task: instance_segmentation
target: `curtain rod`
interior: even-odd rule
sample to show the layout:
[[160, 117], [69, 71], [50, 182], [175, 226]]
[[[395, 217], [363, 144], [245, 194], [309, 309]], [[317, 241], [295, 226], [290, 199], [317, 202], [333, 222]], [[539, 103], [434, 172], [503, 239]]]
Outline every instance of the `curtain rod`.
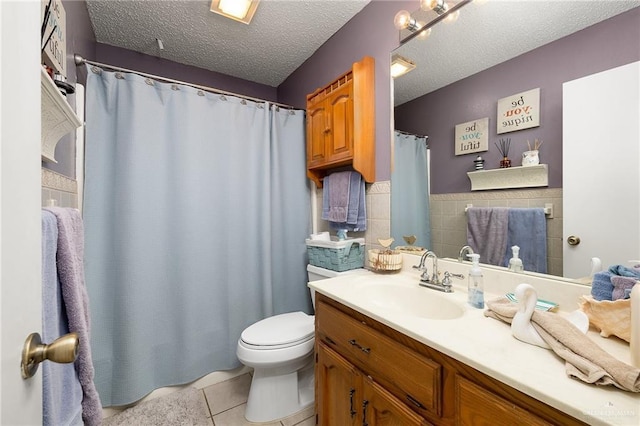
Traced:
[[290, 105], [265, 100], [222, 90], [178, 80], [171, 79], [156, 75], [141, 72], [124, 68], [98, 62], [87, 60], [78, 54], [74, 54], [74, 61], [76, 66], [88, 64], [104, 68], [111, 70], [132, 73], [156, 80], [171, 83], [186, 85], [191, 87], [218, 94], [232, 96], [256, 102], [268, 102], [274, 105], [287, 109], [301, 109]]
[[401, 134], [418, 137], [419, 138], [424, 138], [428, 140], [429, 136], [425, 135], [420, 135], [396, 129], [395, 132], [397, 132]]

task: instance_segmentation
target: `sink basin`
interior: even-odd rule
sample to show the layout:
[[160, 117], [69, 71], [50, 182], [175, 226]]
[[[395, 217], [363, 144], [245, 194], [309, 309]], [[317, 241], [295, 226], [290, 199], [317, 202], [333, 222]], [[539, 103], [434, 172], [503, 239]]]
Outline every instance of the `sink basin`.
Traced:
[[464, 309], [458, 304], [446, 298], [443, 294], [439, 294], [437, 291], [423, 288], [416, 285], [414, 287], [389, 284], [370, 284], [362, 287], [362, 301], [375, 307], [386, 311], [404, 315], [436, 320], [447, 320], [459, 318], [463, 315]]

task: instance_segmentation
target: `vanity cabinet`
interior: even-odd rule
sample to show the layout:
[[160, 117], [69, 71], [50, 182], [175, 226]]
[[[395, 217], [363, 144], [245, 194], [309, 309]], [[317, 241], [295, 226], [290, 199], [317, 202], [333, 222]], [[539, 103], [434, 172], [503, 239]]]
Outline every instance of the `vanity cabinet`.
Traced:
[[318, 391], [318, 424], [323, 425], [385, 425], [392, 424], [412, 426], [424, 425], [428, 424], [424, 419], [409, 409], [399, 400], [341, 356], [324, 344], [320, 343], [317, 347], [317, 379], [323, 388]]
[[322, 188], [322, 180], [329, 170], [339, 167], [351, 167], [362, 175], [367, 182], [375, 182], [375, 114], [374, 59], [366, 56], [359, 62], [354, 63], [352, 69], [326, 86], [315, 91], [307, 96], [307, 176]]
[[466, 379], [462, 376], [458, 375], [456, 378], [455, 390], [458, 425], [481, 426], [510, 426], [518, 424], [525, 424], [529, 426], [547, 425], [551, 424], [515, 405], [511, 402], [494, 394], [486, 389]]
[[516, 424], [539, 425], [555, 424], [570, 425], [585, 425], [580, 421], [462, 363], [326, 296], [316, 293], [316, 408], [319, 425], [386, 424], [419, 425], [511, 425]]

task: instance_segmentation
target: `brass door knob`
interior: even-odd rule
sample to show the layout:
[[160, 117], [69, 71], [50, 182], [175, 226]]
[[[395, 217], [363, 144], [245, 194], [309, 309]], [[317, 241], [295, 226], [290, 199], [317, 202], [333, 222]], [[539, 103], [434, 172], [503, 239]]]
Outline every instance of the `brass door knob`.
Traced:
[[32, 333], [27, 338], [22, 353], [21, 369], [23, 379], [31, 378], [36, 372], [40, 363], [46, 360], [58, 363], [70, 363], [74, 362], [77, 356], [79, 341], [78, 334], [74, 332], [60, 337], [50, 344], [43, 344], [39, 333]]
[[569, 236], [567, 239], [568, 244], [574, 246], [580, 244], [580, 238], [572, 235], [573, 236]]

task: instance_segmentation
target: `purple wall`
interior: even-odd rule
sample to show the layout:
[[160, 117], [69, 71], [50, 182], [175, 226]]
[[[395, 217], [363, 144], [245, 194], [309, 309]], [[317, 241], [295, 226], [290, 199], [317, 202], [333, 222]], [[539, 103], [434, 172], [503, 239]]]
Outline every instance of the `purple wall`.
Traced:
[[411, 11], [419, 9], [419, 1], [384, 1], [373, 0], [316, 51], [308, 60], [288, 77], [278, 88], [278, 98], [280, 102], [306, 109], [306, 95], [327, 84], [351, 68], [352, 64], [367, 55], [375, 58], [376, 124], [376, 181], [389, 180], [390, 176], [391, 131], [390, 119], [391, 115], [390, 52], [399, 46], [399, 33], [393, 24], [393, 19], [398, 10], [405, 9]]
[[107, 64], [145, 73], [157, 75], [167, 78], [215, 88], [226, 91], [251, 97], [277, 102], [277, 92], [276, 88], [215, 72], [192, 66], [187, 65], [129, 50], [109, 45], [98, 43], [96, 47], [96, 61]]
[[[76, 67], [73, 54], [78, 53], [86, 59], [126, 68], [142, 72], [154, 74], [169, 78], [217, 88], [222, 90], [271, 101], [278, 101], [276, 88], [191, 66], [181, 64], [155, 57], [108, 45], [97, 43], [89, 17], [85, 1], [69, 0], [63, 0], [63, 5], [65, 9], [67, 26], [67, 81], [72, 84], [86, 82], [86, 73], [83, 67]], [[56, 146], [55, 157], [58, 163], [42, 162], [42, 166], [66, 176], [75, 178], [75, 134], [68, 134], [61, 139]], [[75, 97], [71, 94], [68, 98], [70, 104], [75, 108]]]
[[[498, 168], [500, 157], [494, 144], [501, 137], [511, 137], [512, 165], [520, 165], [521, 153], [527, 149], [526, 141], [538, 138], [544, 142], [540, 152], [540, 162], [549, 165], [549, 187], [555, 188], [562, 187], [562, 83], [581, 77], [640, 60], [640, 7], [629, 11], [510, 60], [395, 108], [395, 124], [397, 129], [413, 133], [429, 135], [429, 143], [431, 150], [431, 192], [436, 194], [466, 192], [470, 191], [470, 182], [465, 172], [473, 170], [473, 161], [478, 154], [454, 156], [454, 125], [479, 118], [489, 117], [489, 152], [480, 153], [485, 160], [485, 169]], [[541, 89], [541, 115], [539, 127], [500, 135], [496, 134], [496, 117], [497, 99], [538, 87]], [[612, 145], [616, 141], [601, 141]]]

